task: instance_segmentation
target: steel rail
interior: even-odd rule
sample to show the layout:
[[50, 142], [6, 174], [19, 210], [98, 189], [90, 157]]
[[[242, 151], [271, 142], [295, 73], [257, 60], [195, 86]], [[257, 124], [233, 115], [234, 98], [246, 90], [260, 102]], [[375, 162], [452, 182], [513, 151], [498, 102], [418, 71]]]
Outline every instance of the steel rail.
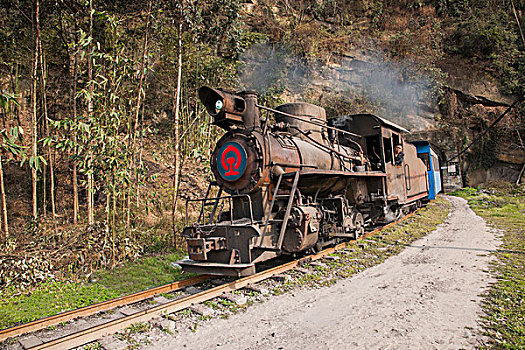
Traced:
[[8, 338], [39, 330], [78, 318], [93, 315], [99, 312], [110, 310], [120, 306], [126, 305], [153, 297], [160, 294], [170, 292], [181, 288], [199, 283], [211, 278], [211, 275], [199, 275], [194, 277], [142, 291], [129, 295], [123, 296], [88, 306], [64, 312], [58, 314], [8, 328], [0, 330], [0, 341], [4, 341]]
[[[150, 321], [151, 319], [179, 311], [200, 303], [220, 296], [226, 293], [240, 289], [295, 268], [308, 262], [320, 259], [327, 255], [331, 254], [346, 247], [349, 242], [344, 242], [315, 254], [304, 257], [264, 271], [206, 290], [196, 294], [162, 304], [146, 310], [139, 311], [131, 315], [102, 324], [54, 339], [45, 342], [29, 349], [68, 349], [77, 347], [115, 333], [137, 323]], [[361, 240], [381, 231], [409, 218], [419, 211], [419, 209], [398, 220], [369, 232], [358, 238], [357, 240]]]

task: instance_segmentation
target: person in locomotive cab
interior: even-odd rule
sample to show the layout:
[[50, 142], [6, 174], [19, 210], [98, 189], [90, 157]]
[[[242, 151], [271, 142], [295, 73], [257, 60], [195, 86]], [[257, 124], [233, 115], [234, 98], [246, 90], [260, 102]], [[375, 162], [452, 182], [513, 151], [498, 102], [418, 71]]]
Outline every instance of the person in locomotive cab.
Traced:
[[398, 166], [402, 165], [404, 157], [404, 155], [402, 145], [399, 144], [395, 146], [394, 151], [394, 161], [396, 166]]

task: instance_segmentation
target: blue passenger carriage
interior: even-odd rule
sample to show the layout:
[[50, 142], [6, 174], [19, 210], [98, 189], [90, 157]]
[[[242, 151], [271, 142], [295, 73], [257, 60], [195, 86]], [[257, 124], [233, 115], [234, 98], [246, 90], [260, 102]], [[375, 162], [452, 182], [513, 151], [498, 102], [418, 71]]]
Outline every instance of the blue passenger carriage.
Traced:
[[437, 194], [442, 191], [441, 177], [440, 170], [439, 159], [436, 153], [432, 148], [428, 141], [417, 141], [412, 143], [417, 147], [417, 153], [419, 158], [423, 160], [423, 161], [427, 167], [429, 188], [429, 192], [428, 199], [430, 200], [435, 199]]

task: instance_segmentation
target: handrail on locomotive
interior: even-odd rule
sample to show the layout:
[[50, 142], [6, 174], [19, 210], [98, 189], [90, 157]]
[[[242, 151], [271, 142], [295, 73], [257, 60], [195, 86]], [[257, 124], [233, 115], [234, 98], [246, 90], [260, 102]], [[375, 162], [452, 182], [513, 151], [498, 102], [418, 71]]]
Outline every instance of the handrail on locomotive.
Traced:
[[[185, 210], [186, 226], [190, 225], [190, 216], [188, 212], [188, 207], [190, 202], [202, 202], [200, 211], [199, 216], [195, 224], [203, 225], [208, 224], [212, 224], [215, 216], [219, 201], [227, 199], [229, 200], [230, 216], [234, 217], [233, 213], [233, 209], [232, 200], [235, 198], [247, 198], [249, 204], [250, 222], [252, 224], [254, 223], [252, 206], [251, 197], [247, 194], [240, 194], [225, 196], [221, 196], [222, 188], [219, 188], [219, 194], [215, 197], [209, 198], [210, 188], [214, 185], [218, 186], [216, 182], [210, 182], [207, 192], [205, 197], [201, 198], [187, 198], [186, 201]], [[214, 201], [213, 208], [207, 223], [205, 223], [205, 209], [208, 201]]]

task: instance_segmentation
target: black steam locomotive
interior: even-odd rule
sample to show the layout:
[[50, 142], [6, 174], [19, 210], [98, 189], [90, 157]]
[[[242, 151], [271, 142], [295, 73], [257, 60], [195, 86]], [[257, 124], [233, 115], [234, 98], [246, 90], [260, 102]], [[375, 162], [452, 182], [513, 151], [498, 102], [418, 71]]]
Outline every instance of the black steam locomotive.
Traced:
[[[200, 204], [198, 221], [190, 225], [187, 212], [187, 225], [183, 233], [187, 240], [190, 261], [181, 261], [184, 271], [210, 274], [243, 276], [255, 273], [255, 264], [285, 254], [292, 254], [319, 249], [347, 238], [357, 238], [367, 225], [392, 221], [421, 204], [428, 195], [427, 168], [417, 155], [415, 146], [402, 140], [405, 129], [375, 115], [365, 114], [346, 116], [328, 120], [324, 109], [308, 103], [287, 103], [272, 109], [258, 105], [255, 92], [231, 92], [202, 87], [198, 96], [214, 119], [214, 124], [226, 130], [226, 134], [218, 141], [211, 159], [211, 168], [216, 180], [210, 183], [205, 198], [188, 200], [186, 207], [194, 201]], [[267, 118], [260, 118], [260, 110], [266, 110]], [[402, 153], [393, 150], [402, 146]]]

